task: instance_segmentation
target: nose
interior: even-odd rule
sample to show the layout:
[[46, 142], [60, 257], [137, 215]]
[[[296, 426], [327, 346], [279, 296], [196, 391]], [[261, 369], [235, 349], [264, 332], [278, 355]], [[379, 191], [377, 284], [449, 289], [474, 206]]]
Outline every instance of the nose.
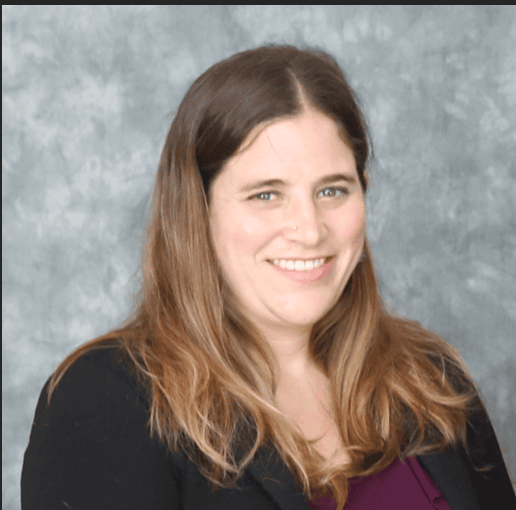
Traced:
[[283, 230], [283, 235], [287, 240], [298, 242], [308, 246], [316, 246], [326, 236], [328, 229], [325, 223], [323, 215], [316, 204], [313, 200], [306, 200], [299, 199], [293, 200], [285, 214], [285, 222]]

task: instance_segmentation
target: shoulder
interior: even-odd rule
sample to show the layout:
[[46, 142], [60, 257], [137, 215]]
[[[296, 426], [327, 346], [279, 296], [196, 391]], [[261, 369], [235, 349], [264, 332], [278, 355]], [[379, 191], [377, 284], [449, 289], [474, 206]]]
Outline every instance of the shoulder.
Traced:
[[[53, 394], [57, 400], [64, 398], [71, 393], [75, 395], [81, 394], [86, 399], [90, 397], [104, 400], [115, 400], [122, 403], [131, 398], [138, 398], [141, 404], [148, 406], [148, 397], [142, 385], [137, 379], [134, 365], [125, 350], [121, 346], [112, 345], [94, 348], [82, 354], [69, 368], [64, 374]], [[127, 397], [121, 401], [118, 399], [122, 392]]]
[[36, 412], [36, 425], [38, 418], [46, 421], [40, 425], [66, 427], [71, 426], [72, 417], [76, 426], [91, 426], [100, 424], [107, 429], [118, 427], [125, 416], [137, 417], [141, 420], [148, 418], [149, 400], [146, 391], [135, 375], [128, 355], [119, 347], [111, 346], [110, 347], [94, 348], [80, 355], [62, 375], [49, 398], [50, 377], [41, 393]]
[[418, 456], [418, 461], [430, 475], [437, 484], [451, 506], [455, 504], [461, 507], [484, 509], [491, 508], [495, 505], [498, 510], [507, 510], [516, 508], [516, 498], [497, 438], [486, 410], [482, 405], [468, 420], [467, 433], [467, 446], [458, 445], [443, 452]]
[[148, 429], [149, 411], [149, 400], [146, 390], [138, 380], [129, 357], [121, 347], [111, 346], [91, 349], [79, 356], [64, 373], [48, 400], [49, 379], [42, 390], [36, 410], [33, 429], [33, 434], [42, 433], [57, 440], [64, 435], [90, 444], [98, 439], [96, 433], [101, 434], [105, 439], [109, 437], [115, 444], [121, 438], [120, 432], [151, 435]]
[[498, 487], [500, 491], [507, 490], [511, 493], [512, 485], [496, 433], [484, 403], [479, 399], [478, 406], [471, 412], [468, 418], [467, 429], [467, 447], [465, 452], [465, 456], [474, 470], [477, 480], [491, 487]]
[[[54, 503], [62, 500], [74, 507], [73, 502], [82, 502], [76, 508], [84, 508], [85, 500], [94, 508], [108, 508], [111, 501], [116, 508], [127, 501], [127, 508], [136, 508], [136, 502], [169, 501], [179, 483], [184, 464], [183, 455], [171, 455], [163, 444], [151, 436], [149, 425], [149, 403], [144, 389], [138, 382], [122, 350], [115, 348], [93, 349], [80, 356], [64, 374], [48, 402], [47, 395], [48, 381], [43, 389], [37, 406], [28, 446], [25, 453], [22, 477], [22, 497], [24, 508], [51, 508]], [[30, 506], [36, 495], [38, 499]]]

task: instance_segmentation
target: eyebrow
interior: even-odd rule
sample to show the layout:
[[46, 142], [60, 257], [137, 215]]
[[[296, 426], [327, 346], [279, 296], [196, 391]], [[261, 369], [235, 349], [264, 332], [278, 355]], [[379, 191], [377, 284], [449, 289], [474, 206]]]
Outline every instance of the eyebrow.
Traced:
[[[357, 182], [357, 178], [355, 176], [348, 174], [343, 174], [340, 173], [328, 175], [320, 179], [316, 184], [318, 185], [327, 184], [339, 181], [344, 181], [353, 184]], [[280, 179], [268, 179], [270, 180], [259, 181], [251, 183], [239, 191], [246, 192], [265, 187], [274, 186], [285, 186], [288, 184], [286, 182]]]

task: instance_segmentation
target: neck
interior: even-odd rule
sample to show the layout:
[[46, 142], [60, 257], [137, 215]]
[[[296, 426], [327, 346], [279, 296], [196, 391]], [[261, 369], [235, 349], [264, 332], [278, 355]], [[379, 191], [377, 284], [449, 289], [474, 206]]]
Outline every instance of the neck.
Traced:
[[280, 334], [276, 331], [274, 335], [270, 334], [266, 336], [266, 338], [275, 355], [278, 364], [280, 375], [279, 386], [296, 384], [302, 387], [315, 376], [321, 372], [309, 354], [309, 346], [310, 332], [305, 332], [302, 334], [297, 334], [290, 332], [283, 332]]

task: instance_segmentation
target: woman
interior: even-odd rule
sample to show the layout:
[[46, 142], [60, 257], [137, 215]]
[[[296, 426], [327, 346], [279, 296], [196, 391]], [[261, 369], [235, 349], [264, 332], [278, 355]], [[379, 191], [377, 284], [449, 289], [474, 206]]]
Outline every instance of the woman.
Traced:
[[324, 52], [272, 45], [240, 53], [213, 66], [195, 81], [183, 100], [167, 136], [158, 171], [143, 261], [144, 280], [136, 311], [123, 327], [80, 347], [61, 364], [42, 391], [24, 461], [22, 480], [22, 508], [224, 509], [381, 508], [455, 509], [512, 508], [516, 500], [493, 430], [472, 379], [456, 351], [429, 330], [389, 314], [382, 305], [365, 232], [366, 166], [370, 148], [364, 120], [352, 91], [336, 62]]

